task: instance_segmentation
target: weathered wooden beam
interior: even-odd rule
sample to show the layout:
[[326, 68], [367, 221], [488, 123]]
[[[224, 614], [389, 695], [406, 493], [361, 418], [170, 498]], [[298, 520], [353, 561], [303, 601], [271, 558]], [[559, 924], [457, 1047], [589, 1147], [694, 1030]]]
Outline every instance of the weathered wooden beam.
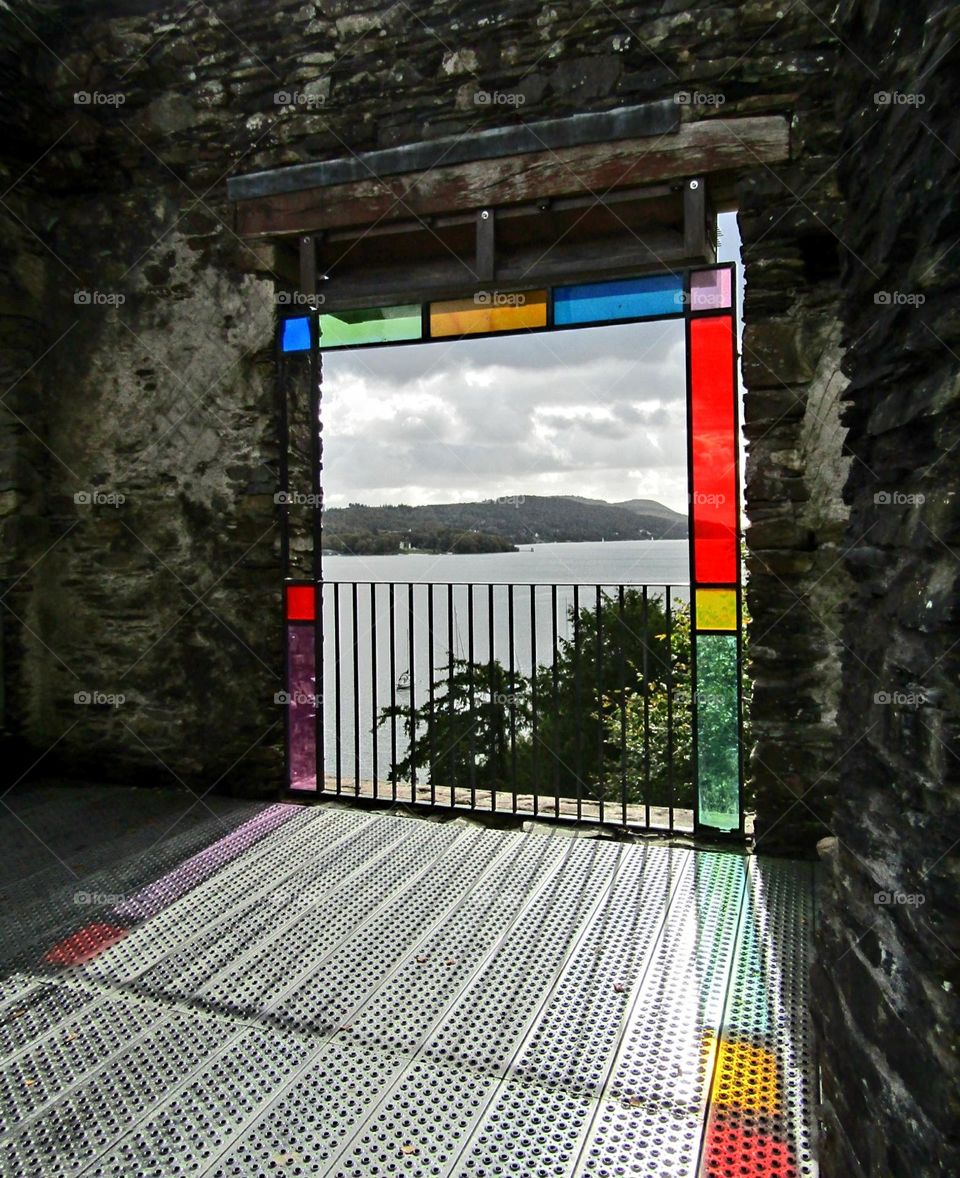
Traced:
[[327, 187], [278, 194], [237, 202], [237, 229], [240, 237], [251, 238], [309, 233], [324, 229], [377, 223], [554, 198], [603, 193], [619, 187], [742, 169], [789, 159], [789, 131], [787, 121], [778, 115], [724, 120], [714, 118], [686, 124], [676, 133], [653, 138], [628, 139], [527, 153], [491, 161], [475, 161], [408, 175], [377, 177]]
[[415, 264], [383, 264], [350, 271], [339, 277], [335, 270], [329, 281], [322, 282], [323, 310], [349, 309], [412, 301], [410, 291], [416, 291], [416, 300], [461, 297], [481, 289], [515, 290], [534, 289], [560, 281], [588, 281], [660, 271], [689, 264], [704, 264], [704, 255], [689, 255], [680, 232], [661, 231], [639, 238], [626, 234], [606, 240], [606, 251], [598, 250], [596, 242], [572, 243], [564, 241], [545, 251], [542, 245], [515, 251], [509, 255], [498, 257], [494, 282], [482, 279], [475, 271], [472, 261], [447, 256]]

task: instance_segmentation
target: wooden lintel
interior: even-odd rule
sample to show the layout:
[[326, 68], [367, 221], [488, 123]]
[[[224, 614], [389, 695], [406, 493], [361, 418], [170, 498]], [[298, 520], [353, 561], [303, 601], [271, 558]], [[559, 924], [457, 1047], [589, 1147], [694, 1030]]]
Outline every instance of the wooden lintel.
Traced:
[[707, 260], [702, 254], [688, 255], [681, 232], [660, 231], [640, 239], [627, 234], [608, 242], [608, 255], [593, 243], [573, 245], [562, 241], [547, 253], [540, 247], [521, 250], [497, 259], [495, 284], [482, 279], [468, 261], [449, 257], [414, 265], [386, 265], [331, 278], [320, 287], [325, 310], [348, 309], [410, 301], [410, 290], [416, 290], [418, 299], [460, 298], [482, 289], [531, 290], [560, 281], [589, 281], [661, 271], [675, 267], [702, 264]]
[[789, 158], [789, 128], [786, 120], [778, 115], [725, 120], [713, 118], [686, 124], [675, 134], [576, 146], [491, 160], [475, 161], [408, 175], [370, 178], [354, 182], [239, 201], [237, 207], [238, 234], [245, 238], [271, 237], [401, 220], [555, 198], [601, 194], [611, 189], [685, 177], [723, 173], [780, 162]]

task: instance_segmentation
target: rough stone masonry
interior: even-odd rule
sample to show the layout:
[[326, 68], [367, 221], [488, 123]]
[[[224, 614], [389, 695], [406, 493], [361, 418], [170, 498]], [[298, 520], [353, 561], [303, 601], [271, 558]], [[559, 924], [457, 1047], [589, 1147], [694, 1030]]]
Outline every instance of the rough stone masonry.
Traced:
[[[9, 762], [26, 769], [264, 794], [280, 784], [282, 723], [273, 702], [281, 661], [272, 330], [277, 282], [264, 255], [235, 237], [225, 193], [226, 176], [511, 122], [519, 105], [477, 104], [479, 90], [521, 94], [524, 119], [600, 110], [690, 91], [722, 98], [690, 107], [690, 118], [780, 113], [790, 120], [791, 162], [746, 170], [737, 188], [747, 285], [743, 347], [753, 748], [749, 772], [760, 850], [809, 854], [826, 835], [815, 1013], [824, 1063], [824, 1173], [915, 1175], [956, 1172], [956, 869], [956, 616], [957, 266], [957, 10], [922, 0], [903, 14], [878, 0], [845, 0], [839, 9], [807, 2], [411, 3], [279, 0], [269, 3], [38, 2], [0, 8], [3, 250], [0, 554], [3, 595], [4, 748]], [[878, 893], [924, 895], [924, 904], [877, 903]], [[279, 90], [312, 94], [311, 105], [276, 103]]]

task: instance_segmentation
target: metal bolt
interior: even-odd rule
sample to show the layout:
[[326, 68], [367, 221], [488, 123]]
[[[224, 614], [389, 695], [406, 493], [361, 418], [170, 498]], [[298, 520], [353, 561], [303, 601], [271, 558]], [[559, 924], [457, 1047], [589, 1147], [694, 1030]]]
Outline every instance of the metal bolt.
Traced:
[[481, 219], [485, 220], [489, 219], [490, 215], [489, 210], [483, 210], [480, 215]]

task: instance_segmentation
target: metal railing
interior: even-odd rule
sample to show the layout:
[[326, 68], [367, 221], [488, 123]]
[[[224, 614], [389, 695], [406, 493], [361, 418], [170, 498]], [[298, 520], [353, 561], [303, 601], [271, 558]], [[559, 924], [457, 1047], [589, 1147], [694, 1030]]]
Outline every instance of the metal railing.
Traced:
[[318, 731], [320, 788], [326, 794], [656, 829], [693, 831], [695, 810], [692, 760], [689, 589], [681, 585], [484, 584], [385, 582], [327, 582], [322, 586], [323, 709]]

